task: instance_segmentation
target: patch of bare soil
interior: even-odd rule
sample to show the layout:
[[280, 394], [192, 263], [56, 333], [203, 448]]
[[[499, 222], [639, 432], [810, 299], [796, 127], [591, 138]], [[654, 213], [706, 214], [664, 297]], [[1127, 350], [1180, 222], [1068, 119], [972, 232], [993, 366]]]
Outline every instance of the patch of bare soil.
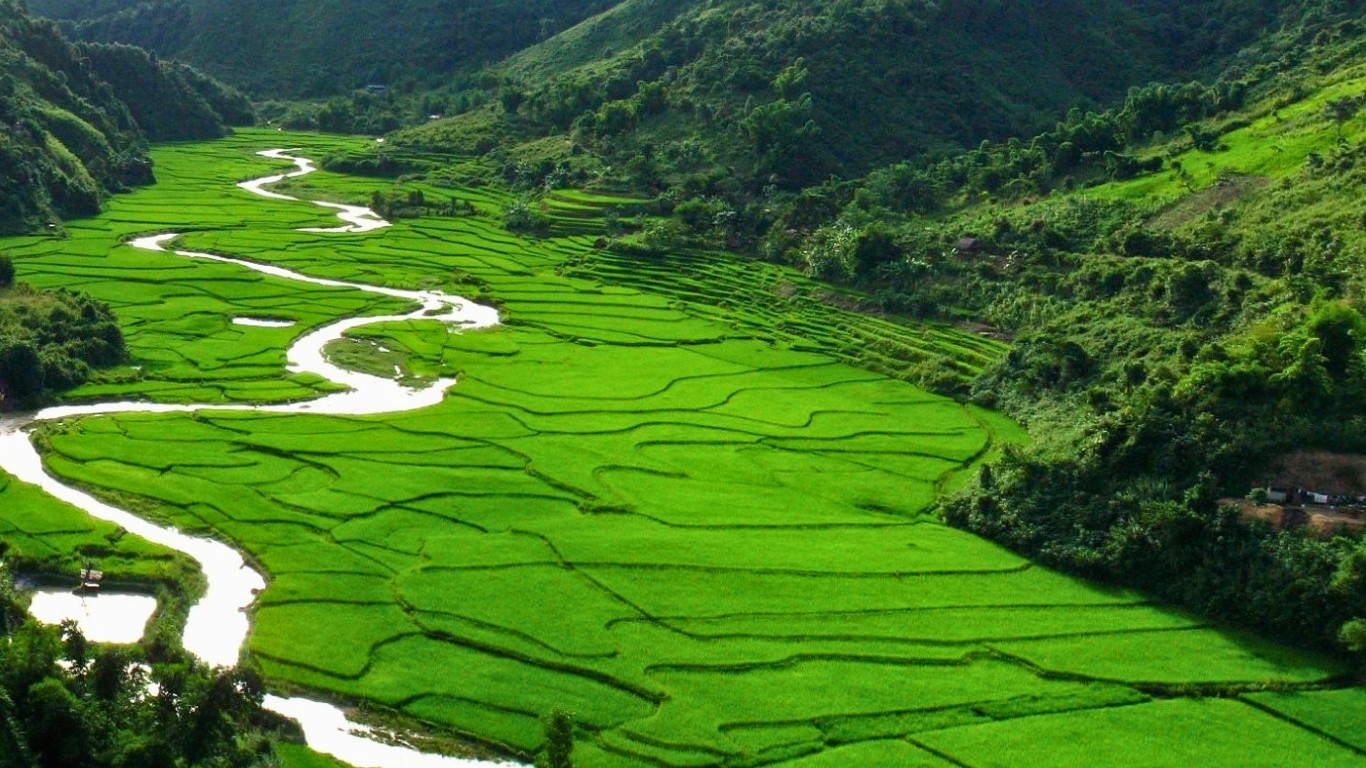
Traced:
[[1147, 221], [1147, 226], [1156, 229], [1169, 230], [1188, 222], [1209, 211], [1220, 209], [1247, 194], [1261, 189], [1269, 184], [1269, 178], [1252, 175], [1230, 175], [1222, 177], [1210, 186], [1179, 201]]
[[849, 311], [882, 318], [886, 318], [887, 314], [875, 303], [852, 296], [825, 290], [817, 290], [813, 292], [814, 297], [823, 303]]
[[1280, 456], [1272, 462], [1266, 485], [1280, 487], [1301, 487], [1315, 492], [1337, 496], [1366, 496], [1366, 456], [1355, 454], [1342, 454], [1319, 451], [1296, 451]]

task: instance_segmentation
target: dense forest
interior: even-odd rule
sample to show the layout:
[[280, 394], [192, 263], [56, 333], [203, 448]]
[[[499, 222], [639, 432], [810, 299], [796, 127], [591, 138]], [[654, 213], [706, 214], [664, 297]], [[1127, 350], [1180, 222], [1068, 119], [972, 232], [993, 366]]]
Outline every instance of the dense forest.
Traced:
[[205, 0], [167, 2], [32, 0], [33, 11], [60, 19], [67, 33], [86, 41], [130, 43], [190, 62], [264, 99], [310, 97], [312, 103], [274, 104], [262, 114], [287, 127], [379, 134], [455, 114], [480, 112], [497, 125], [471, 127], [437, 121], [432, 132], [410, 136], [411, 143], [434, 148], [488, 146], [488, 134], [512, 132], [523, 139], [570, 133], [584, 149], [625, 163], [644, 154], [642, 171], [711, 173], [719, 168], [761, 187], [773, 180], [789, 189], [835, 175], [850, 179], [886, 162], [1036, 130], [1072, 105], [1108, 106], [1134, 84], [1207, 75], [1272, 25], [1283, 8], [1273, 0], [1129, 3], [1058, 0], [1005, 3], [971, 0], [940, 3], [877, 0], [757, 3], [734, 0], [640, 0], [563, 3], [360, 3], [343, 0], [306, 4], [247, 4]]
[[228, 124], [248, 124], [255, 120], [249, 103], [233, 90], [184, 65], [160, 60], [124, 46], [78, 47], [66, 41], [52, 22], [31, 18], [15, 0], [0, 1], [0, 165], [0, 232], [23, 232], [43, 228], [56, 229], [62, 217], [97, 213], [103, 195], [153, 181], [153, 170], [146, 151], [146, 141], [222, 136]]
[[335, 0], [329, 2], [181, 0], [29, 0], [32, 12], [60, 20], [73, 40], [133, 44], [163, 56], [185, 60], [264, 99], [328, 96], [373, 84], [406, 91], [437, 85], [438, 80], [457, 71], [472, 71], [555, 34], [613, 5], [609, 0], [505, 0], [467, 3], [461, 0], [422, 0], [418, 2]]

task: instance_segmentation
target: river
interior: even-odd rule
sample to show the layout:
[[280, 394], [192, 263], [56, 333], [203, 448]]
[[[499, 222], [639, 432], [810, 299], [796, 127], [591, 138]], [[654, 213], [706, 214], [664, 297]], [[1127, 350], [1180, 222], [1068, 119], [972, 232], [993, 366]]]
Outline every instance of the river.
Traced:
[[[408, 388], [393, 380], [338, 368], [325, 359], [323, 349], [351, 329], [369, 324], [417, 319], [434, 320], [468, 329], [497, 325], [497, 310], [439, 291], [411, 291], [312, 277], [275, 266], [206, 253], [173, 250], [177, 256], [230, 263], [271, 276], [316, 285], [347, 288], [408, 300], [419, 307], [402, 315], [348, 318], [314, 329], [294, 341], [286, 351], [289, 371], [312, 373], [350, 388], [312, 401], [281, 405], [166, 405], [143, 402], [118, 402], [54, 407], [33, 413], [10, 415], [0, 421], [0, 469], [133, 534], [188, 555], [198, 562], [207, 580], [207, 592], [189, 611], [183, 638], [184, 648], [210, 665], [229, 666], [238, 662], [250, 629], [247, 611], [266, 583], [263, 576], [248, 565], [241, 554], [221, 541], [185, 535], [176, 529], [158, 526], [59, 482], [43, 470], [42, 459], [27, 433], [39, 423], [75, 417], [117, 413], [156, 413], [225, 410], [289, 413], [364, 415], [401, 412], [438, 404], [455, 379], [438, 379], [419, 388]], [[266, 696], [265, 708], [300, 722], [309, 747], [361, 768], [509, 768], [507, 764], [434, 755], [365, 738], [368, 730], [349, 721], [339, 706], [307, 699]], [[289, 154], [290, 150], [274, 149], [257, 153], [266, 158], [293, 162], [297, 170], [240, 183], [237, 187], [266, 199], [311, 202], [264, 189], [272, 183], [309, 174], [317, 169], [311, 160]], [[299, 230], [318, 233], [365, 234], [391, 225], [365, 207], [312, 201], [317, 205], [337, 210], [344, 226]], [[132, 240], [130, 246], [164, 252], [177, 233], [161, 233]]]

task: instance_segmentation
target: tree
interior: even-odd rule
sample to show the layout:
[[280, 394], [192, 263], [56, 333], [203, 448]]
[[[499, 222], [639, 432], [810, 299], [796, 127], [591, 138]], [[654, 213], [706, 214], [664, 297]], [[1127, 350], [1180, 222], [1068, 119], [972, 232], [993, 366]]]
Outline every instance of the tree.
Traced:
[[515, 114], [522, 103], [525, 99], [525, 92], [514, 85], [509, 84], [502, 87], [498, 93], [498, 99], [506, 114]]
[[572, 714], [557, 706], [543, 721], [546, 737], [546, 768], [573, 768], [570, 757], [573, 747], [573, 733]]
[[1361, 108], [1361, 99], [1352, 97], [1342, 97], [1337, 99], [1330, 100], [1325, 106], [1325, 115], [1335, 124], [1338, 140], [1342, 140], [1342, 131], [1343, 125], [1354, 117]]
[[1338, 635], [1338, 640], [1340, 644], [1362, 661], [1366, 661], [1366, 619], [1360, 618], [1354, 618], [1345, 623], [1340, 629]]
[[4, 254], [0, 254], [0, 288], [6, 288], [12, 286], [15, 278], [15, 270], [12, 258]]
[[8, 338], [0, 338], [0, 392], [13, 399], [22, 399], [39, 394], [43, 386], [43, 367], [37, 351], [32, 343]]

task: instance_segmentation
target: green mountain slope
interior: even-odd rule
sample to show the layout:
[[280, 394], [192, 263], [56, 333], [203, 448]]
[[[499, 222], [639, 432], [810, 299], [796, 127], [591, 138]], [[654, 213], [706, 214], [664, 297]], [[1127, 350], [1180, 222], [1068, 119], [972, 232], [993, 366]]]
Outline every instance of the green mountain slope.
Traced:
[[204, 138], [223, 135], [225, 120], [238, 124], [251, 122], [250, 106], [237, 94], [183, 65], [155, 60], [138, 50], [125, 47], [76, 47], [65, 40], [52, 23], [31, 18], [13, 0], [0, 0], [0, 168], [0, 232], [26, 231], [68, 217], [97, 213], [103, 194], [153, 180], [145, 139]]
[[1109, 106], [1134, 85], [1208, 75], [1292, 10], [1273, 0], [1226, 2], [1032, 0], [1028, 2], [863, 0], [835, 3], [795, 0], [762, 4], [735, 0], [631, 0], [508, 59], [495, 69], [505, 78], [499, 109], [417, 128], [399, 140], [426, 149], [468, 146], [469, 124], [486, 133], [489, 119], [511, 125], [505, 131], [529, 140], [556, 134], [572, 139], [550, 164], [587, 151], [615, 169], [615, 181], [646, 187], [674, 187], [695, 173], [710, 195], [732, 185], [797, 189], [834, 175], [847, 178], [900, 159], [973, 146], [985, 139], [1034, 133], [1074, 105]]
[[[1024, 420], [1037, 440], [1007, 457], [944, 507], [949, 519], [1053, 566], [1141, 588], [1209, 615], [1309, 643], [1366, 649], [1366, 547], [1360, 542], [1361, 513], [1310, 506], [1304, 527], [1267, 525], [1252, 517], [1269, 515], [1220, 503], [1270, 483], [1282, 458], [1300, 451], [1345, 453], [1348, 466], [1366, 452], [1366, 301], [1366, 197], [1361, 194], [1366, 146], [1366, 37], [1352, 7], [1339, 16], [1312, 16], [1270, 39], [1212, 86], [1152, 87], [1131, 93], [1123, 106], [1107, 113], [1073, 113], [1045, 134], [993, 144], [939, 161], [905, 162], [856, 182], [807, 190], [791, 200], [765, 235], [762, 251], [803, 265], [808, 272], [876, 291], [886, 309], [973, 320], [1012, 342], [1012, 352], [961, 394]], [[1317, 482], [1302, 470], [1297, 483]]]
[[118, 98], [127, 104], [136, 122], [150, 141], [160, 141], [213, 138], [223, 135], [224, 125], [239, 126], [251, 125], [255, 119], [250, 102], [239, 92], [178, 61], [156, 58], [143, 49], [127, 45], [82, 44], [78, 48], [97, 76], [109, 84]]
[[38, 0], [29, 4], [34, 13], [64, 19], [68, 34], [85, 41], [129, 43], [194, 64], [208, 72], [264, 96], [317, 96], [343, 92], [369, 84], [432, 83], [437, 76], [468, 70], [510, 54], [611, 6], [610, 0], [481, 0], [417, 0], [412, 2], [351, 0], [312, 2], [265, 0], [171, 0], [167, 2]]

